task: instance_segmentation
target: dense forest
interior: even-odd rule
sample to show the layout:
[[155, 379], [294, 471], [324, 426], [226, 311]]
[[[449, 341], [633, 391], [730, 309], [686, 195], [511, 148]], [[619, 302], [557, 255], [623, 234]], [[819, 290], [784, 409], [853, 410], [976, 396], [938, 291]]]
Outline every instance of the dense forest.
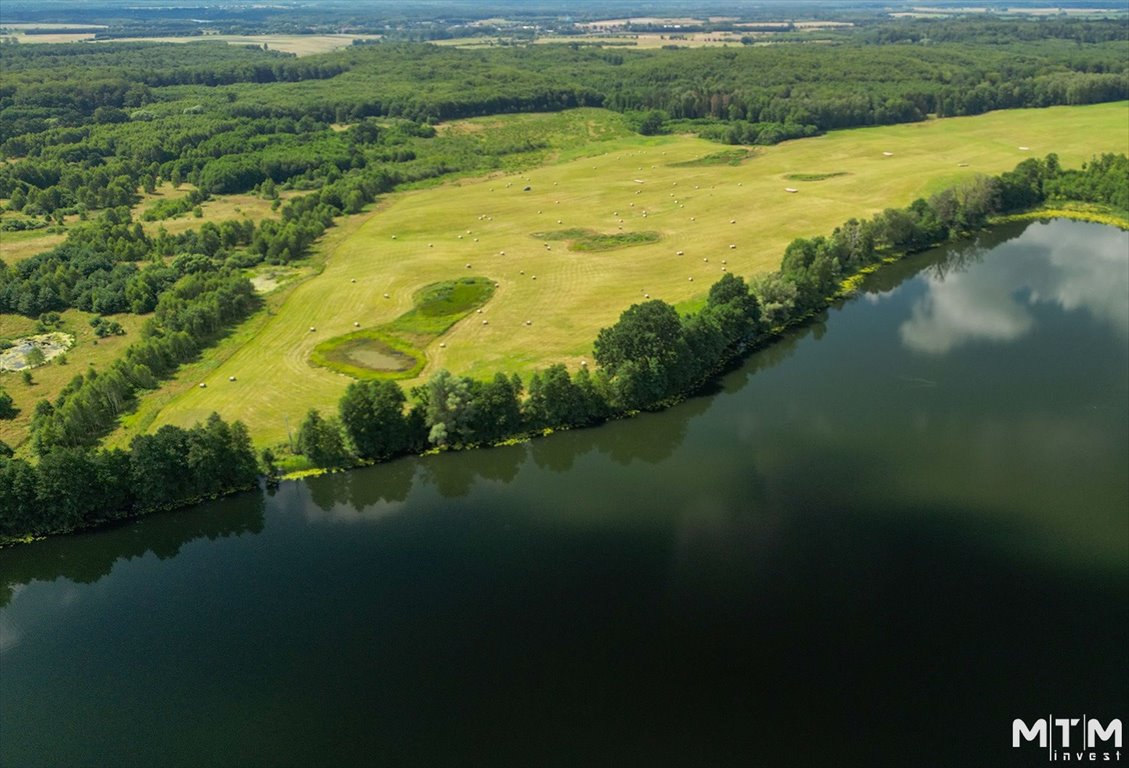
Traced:
[[[475, 51], [389, 41], [301, 59], [257, 46], [197, 43], [0, 44], [0, 195], [5, 233], [47, 228], [61, 235], [58, 245], [0, 269], [0, 313], [26, 316], [49, 330], [68, 309], [92, 313], [100, 334], [121, 330], [100, 315], [128, 313], [146, 318], [117, 361], [76, 374], [55, 398], [38, 402], [31, 419], [30, 455], [16, 458], [0, 443], [0, 537], [56, 532], [252, 486], [258, 472], [275, 473], [274, 455], [253, 456], [244, 428], [214, 419], [187, 431], [168, 427], [135, 440], [129, 450], [103, 451], [98, 444], [144, 391], [154, 389], [248, 317], [260, 305], [247, 276], [249, 266], [298, 262], [340, 215], [355, 213], [388, 191], [455, 175], [531, 166], [548, 155], [551, 143], [504, 127], [483, 136], [442, 130], [441, 122], [462, 117], [600, 106], [622, 113], [621, 128], [646, 133], [692, 131], [724, 143], [766, 144], [837, 128], [905, 122], [1005, 108], [1091, 103], [1129, 98], [1128, 24], [1125, 20], [1023, 21], [982, 19], [869, 24], [822, 44], [633, 51], [578, 45], [507, 46]], [[501, 373], [486, 383], [443, 372], [410, 394], [393, 383], [356, 383], [333, 414], [310, 413], [294, 447], [316, 467], [346, 466], [428, 448], [485, 444], [546, 429], [597, 423], [619, 414], [654, 407], [692, 391], [734, 356], [825, 305], [845, 277], [887, 255], [923, 248], [981, 227], [988, 216], [1064, 197], [1129, 210], [1129, 170], [1125, 157], [1097, 157], [1081, 171], [1063, 171], [1052, 157], [865, 221], [849, 221], [829, 236], [794, 242], [778, 271], [746, 282], [729, 275], [712, 287], [702, 311], [686, 317], [658, 301], [632, 307], [594, 341], [596, 368], [572, 374], [557, 365], [525, 381]], [[142, 225], [191, 214], [213, 197], [238, 193], [270, 201], [270, 217], [204, 222], [175, 233]], [[184, 191], [135, 214], [130, 209], [159, 186]], [[0, 419], [13, 416], [12, 399], [0, 389]], [[159, 485], [161, 473], [175, 474], [178, 482]]]

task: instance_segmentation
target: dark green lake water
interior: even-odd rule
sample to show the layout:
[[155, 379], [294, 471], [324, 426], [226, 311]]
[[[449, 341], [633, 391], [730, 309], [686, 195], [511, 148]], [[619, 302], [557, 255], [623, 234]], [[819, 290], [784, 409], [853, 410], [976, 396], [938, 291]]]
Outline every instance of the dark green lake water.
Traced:
[[7, 766], [258, 766], [1043, 765], [1046, 751], [1011, 748], [1011, 719], [1061, 715], [1127, 719], [1129, 702], [1129, 234], [1097, 225], [1060, 221], [1000, 228], [978, 244], [915, 256], [872, 276], [860, 296], [726, 375], [715, 390], [665, 412], [517, 446], [419, 459], [301, 482], [103, 531], [3, 551], [0, 560], [0, 764]]

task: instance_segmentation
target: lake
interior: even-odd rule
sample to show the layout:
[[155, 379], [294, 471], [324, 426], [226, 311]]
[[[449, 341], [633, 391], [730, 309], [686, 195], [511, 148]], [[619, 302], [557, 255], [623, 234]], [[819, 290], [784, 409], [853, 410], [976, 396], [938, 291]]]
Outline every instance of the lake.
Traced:
[[2, 551], [0, 562], [0, 763], [6, 766], [264, 766], [1034, 765], [1047, 762], [1046, 749], [1011, 746], [1011, 720], [1058, 716], [1126, 719], [1129, 710], [1129, 233], [1098, 225], [1059, 220], [999, 227], [976, 241], [910, 257], [869, 277], [857, 296], [749, 359], [702, 394], [670, 410], [509, 447], [403, 460], [369, 469], [301, 481], [109, 529]]

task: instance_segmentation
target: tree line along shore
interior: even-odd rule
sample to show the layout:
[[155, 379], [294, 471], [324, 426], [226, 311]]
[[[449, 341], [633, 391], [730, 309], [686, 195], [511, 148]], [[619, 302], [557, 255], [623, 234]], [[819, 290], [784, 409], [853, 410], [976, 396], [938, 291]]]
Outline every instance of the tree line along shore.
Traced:
[[[711, 286], [703, 308], [687, 315], [658, 299], [633, 305], [594, 339], [594, 371], [553, 365], [524, 381], [501, 372], [485, 382], [440, 371], [407, 396], [395, 381], [359, 381], [351, 384], [332, 415], [312, 409], [298, 429], [292, 449], [308, 468], [335, 469], [363, 465], [413, 453], [491, 445], [566, 428], [589, 426], [639, 411], [662, 408], [695, 391], [737, 356], [769, 343], [789, 326], [802, 322], [851, 290], [851, 278], [888, 260], [966, 236], [988, 226], [994, 217], [1036, 209], [1050, 201], [1079, 201], [1124, 214], [1129, 208], [1129, 156], [1106, 154], [1077, 169], [1064, 169], [1055, 155], [1023, 161], [1013, 171], [961, 185], [864, 220], [851, 219], [826, 236], [795, 239], [786, 250], [779, 270], [750, 280], [728, 273]], [[80, 374], [56, 402], [37, 409], [33, 430], [37, 463], [28, 462], [0, 446], [0, 536], [10, 542], [65, 532], [252, 488], [264, 477], [271, 482], [279, 475], [280, 457], [268, 448], [256, 454], [241, 423], [228, 424], [216, 415], [189, 430], [169, 425], [134, 439], [128, 449], [99, 449], [97, 437], [138, 390], [195, 353], [221, 329], [245, 316], [253, 295], [248, 281], [236, 273], [193, 273], [183, 276], [161, 298], [144, 335], [109, 372]]]

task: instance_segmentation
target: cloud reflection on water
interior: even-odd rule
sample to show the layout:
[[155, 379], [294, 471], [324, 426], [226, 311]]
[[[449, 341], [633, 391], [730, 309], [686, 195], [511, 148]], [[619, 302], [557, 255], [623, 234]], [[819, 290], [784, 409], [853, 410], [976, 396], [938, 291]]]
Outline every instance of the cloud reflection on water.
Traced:
[[[1031, 308], [1039, 304], [1053, 304], [1067, 312], [1083, 310], [1124, 337], [1129, 337], [1129, 307], [1123, 299], [1129, 292], [1129, 233], [1106, 227], [1097, 227], [1087, 236], [1086, 249], [1093, 256], [1080, 260], [1069, 240], [1054, 232], [1056, 223], [1030, 225], [1020, 238], [1002, 246], [999, 256], [970, 270], [926, 276], [926, 293], [913, 304], [910, 318], [901, 324], [898, 334], [907, 348], [923, 354], [943, 354], [972, 342], [1006, 343], [1020, 339], [1031, 331], [1036, 321]], [[1024, 259], [1008, 253], [1013, 249], [1023, 249]]]

